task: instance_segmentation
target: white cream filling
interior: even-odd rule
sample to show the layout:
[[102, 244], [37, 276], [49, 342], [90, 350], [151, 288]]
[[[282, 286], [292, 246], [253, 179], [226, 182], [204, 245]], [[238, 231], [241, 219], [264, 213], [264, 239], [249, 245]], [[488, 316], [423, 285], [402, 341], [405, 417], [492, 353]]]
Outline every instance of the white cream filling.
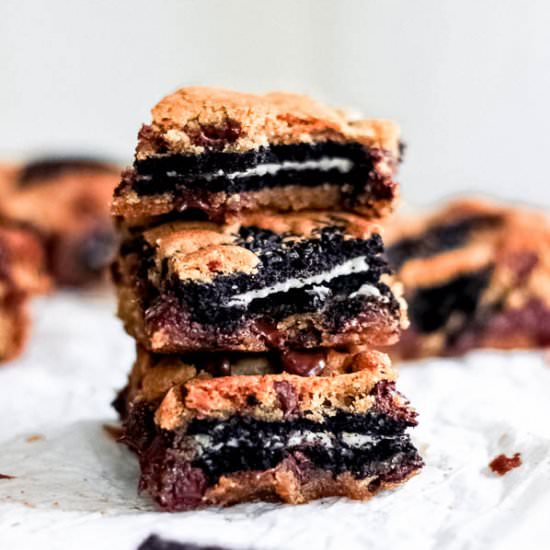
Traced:
[[369, 435], [362, 434], [350, 432], [342, 432], [341, 437], [342, 441], [348, 446], [356, 448], [363, 448], [371, 445], [377, 442], [380, 438], [377, 439]]
[[361, 296], [381, 297], [380, 291], [374, 286], [370, 284], [363, 284], [358, 290], [350, 294], [349, 297], [350, 299]]
[[290, 433], [287, 443], [287, 447], [294, 447], [302, 445], [319, 445], [325, 447], [333, 447], [333, 439], [334, 435], [326, 431], [321, 432], [301, 431], [296, 430]]
[[[261, 164], [243, 171], [238, 171], [225, 174], [230, 179], [235, 179], [253, 176], [275, 175], [282, 171], [293, 171], [316, 170], [322, 171], [337, 170], [342, 173], [349, 173], [355, 164], [349, 159], [336, 157], [335, 158], [323, 157], [317, 160], [308, 160], [299, 162], [295, 161], [285, 161], [281, 163], [269, 163]], [[223, 176], [224, 172], [220, 170], [215, 175]]]
[[[287, 437], [283, 436], [274, 435], [266, 439], [263, 443], [264, 448], [276, 450], [284, 448], [289, 449], [304, 446], [320, 446], [326, 448], [333, 448], [337, 434], [327, 431], [292, 430]], [[192, 437], [197, 446], [196, 451], [198, 457], [209, 451], [218, 451], [225, 447], [229, 447], [238, 448], [242, 442], [236, 438], [230, 438], [224, 443], [218, 443], [213, 446], [213, 438], [206, 434], [197, 434]], [[364, 449], [377, 444], [385, 436], [375, 436], [351, 432], [342, 432], [339, 437], [342, 443], [349, 447], [357, 449]]]
[[[317, 170], [324, 172], [332, 170], [337, 170], [341, 173], [348, 173], [354, 168], [354, 162], [346, 158], [334, 157], [322, 157], [316, 160], [296, 161], [284, 161], [281, 163], [270, 163], [260, 164], [242, 171], [236, 171], [227, 173], [221, 169], [215, 172], [210, 173], [203, 175], [204, 179], [209, 180], [225, 176], [230, 180], [254, 176], [275, 175], [282, 171], [294, 171]], [[171, 170], [166, 173], [168, 177], [174, 178], [180, 175], [177, 171]], [[153, 180], [152, 176], [148, 175], [140, 175], [140, 179]]]
[[332, 293], [331, 289], [327, 287], [322, 285], [317, 285], [306, 291], [309, 294], [316, 296], [321, 300], [324, 300], [329, 297]]
[[[300, 278], [291, 278], [279, 283], [260, 289], [252, 290], [239, 294], [234, 295], [227, 304], [227, 307], [247, 307], [253, 300], [265, 298], [273, 294], [301, 288], [311, 285], [321, 285], [330, 281], [335, 278], [348, 275], [365, 272], [369, 270], [369, 266], [366, 260], [366, 256], [361, 256], [356, 258], [349, 260], [330, 270], [313, 276]], [[374, 285], [364, 284], [359, 290], [353, 293], [358, 296], [365, 295], [380, 296], [380, 293]], [[319, 297], [328, 295], [321, 290]], [[322, 286], [318, 286], [317, 289], [322, 289]]]

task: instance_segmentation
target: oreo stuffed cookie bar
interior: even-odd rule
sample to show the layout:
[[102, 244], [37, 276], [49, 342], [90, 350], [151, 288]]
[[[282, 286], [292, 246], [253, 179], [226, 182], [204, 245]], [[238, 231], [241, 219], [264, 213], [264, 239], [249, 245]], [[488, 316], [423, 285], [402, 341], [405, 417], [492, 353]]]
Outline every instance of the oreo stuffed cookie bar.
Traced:
[[29, 300], [34, 295], [46, 292], [50, 286], [50, 281], [46, 271], [46, 264], [44, 252], [39, 239], [29, 230], [19, 227], [15, 227], [3, 224], [0, 228], [0, 362], [8, 361], [18, 356], [23, 349], [28, 336], [30, 324], [28, 309]]
[[353, 119], [340, 110], [325, 106], [307, 97], [288, 93], [254, 95], [204, 87], [181, 88], [163, 99], [152, 111], [152, 123], [141, 128], [133, 167], [127, 170], [114, 194], [113, 213], [136, 226], [153, 217], [183, 216], [225, 223], [247, 212], [260, 210], [293, 211], [309, 209], [355, 210], [369, 217], [380, 217], [391, 211], [398, 190], [394, 177], [400, 155], [399, 131], [396, 125], [390, 121]]
[[160, 508], [169, 511], [186, 510], [208, 505], [228, 505], [251, 500], [276, 500], [296, 504], [327, 496], [345, 496], [355, 499], [367, 499], [384, 489], [396, 487], [418, 472], [423, 463], [407, 432], [416, 422], [416, 414], [407, 401], [395, 388], [395, 376], [387, 356], [374, 351], [352, 355], [330, 351], [324, 368], [314, 376], [301, 376], [287, 372], [267, 354], [239, 354], [216, 356], [154, 356], [141, 349], [125, 391], [120, 394], [118, 405], [124, 419], [123, 440], [138, 453], [141, 471], [140, 489], [151, 496]]
[[119, 296], [119, 312], [128, 332], [152, 352], [175, 353], [203, 350], [265, 351], [274, 349], [282, 351], [356, 345], [382, 346], [394, 343], [406, 321], [398, 284], [393, 288], [377, 227], [353, 214], [310, 211], [291, 214], [252, 214], [233, 225], [216, 225], [212, 223], [183, 221], [165, 223], [142, 232], [126, 234], [114, 270]]
[[6, 220], [32, 229], [43, 244], [47, 255], [48, 268], [55, 283], [61, 286], [79, 287], [99, 282], [105, 278], [116, 249], [116, 232], [108, 209], [113, 191], [119, 180], [119, 170], [117, 166], [96, 159], [73, 157], [45, 157], [17, 165], [7, 165], [0, 168], [0, 214]]
[[406, 430], [416, 424], [416, 414], [395, 388], [395, 377], [388, 356], [371, 349], [395, 344], [408, 322], [400, 284], [393, 279], [376, 219], [391, 211], [398, 191], [394, 177], [399, 158], [398, 128], [390, 122], [356, 120], [302, 96], [282, 93], [257, 96], [207, 88], [185, 88], [164, 99], [153, 109], [153, 123], [141, 129], [133, 167], [125, 172], [113, 198], [112, 210], [122, 242], [112, 272], [118, 295], [118, 315], [137, 344], [137, 358], [126, 386], [114, 403], [123, 421], [124, 441], [138, 454], [141, 472], [139, 486], [164, 510], [174, 511], [255, 500], [273, 500], [297, 504], [328, 495], [367, 499], [383, 489], [398, 486], [421, 469], [423, 463]]
[[498, 348], [502, 349], [544, 347], [550, 345], [550, 302], [548, 296], [550, 285], [550, 221], [542, 212], [527, 208], [516, 207], [475, 199], [464, 199], [449, 204], [426, 216], [397, 219], [388, 224], [386, 235], [389, 241], [387, 255], [405, 289], [411, 325], [392, 352], [397, 356], [409, 358], [437, 355], [459, 355], [476, 348]]

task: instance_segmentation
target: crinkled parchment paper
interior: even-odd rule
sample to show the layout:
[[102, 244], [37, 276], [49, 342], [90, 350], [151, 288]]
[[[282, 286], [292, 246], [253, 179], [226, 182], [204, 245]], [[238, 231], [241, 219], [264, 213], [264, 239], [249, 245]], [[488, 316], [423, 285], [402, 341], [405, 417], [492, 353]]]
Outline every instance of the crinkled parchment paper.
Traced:
[[[116, 421], [109, 404], [117, 387], [122, 386], [132, 363], [132, 343], [114, 317], [112, 300], [62, 294], [39, 301], [35, 306], [34, 337], [23, 358], [0, 369], [0, 473], [14, 478], [0, 480], [0, 548], [93, 549], [134, 550], [151, 532], [173, 540], [223, 544], [229, 548], [284, 549], [463, 549], [550, 548], [550, 369], [541, 353], [475, 353], [462, 360], [433, 360], [402, 367], [399, 386], [421, 414], [414, 437], [427, 463], [423, 472], [400, 489], [363, 503], [336, 498], [297, 507], [261, 503], [175, 514], [160, 513], [136, 493], [138, 469], [134, 456], [110, 436], [102, 426]], [[488, 464], [497, 454], [520, 452], [524, 464], [500, 478], [489, 470]]]

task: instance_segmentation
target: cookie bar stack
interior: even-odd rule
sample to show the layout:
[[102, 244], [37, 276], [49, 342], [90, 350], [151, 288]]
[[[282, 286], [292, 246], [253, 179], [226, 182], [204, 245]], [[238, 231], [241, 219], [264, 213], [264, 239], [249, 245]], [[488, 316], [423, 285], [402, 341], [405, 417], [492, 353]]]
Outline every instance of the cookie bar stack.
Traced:
[[389, 122], [349, 119], [343, 112], [325, 107], [305, 97], [280, 92], [259, 96], [206, 88], [184, 88], [162, 100], [153, 110], [153, 123], [141, 129], [133, 167], [124, 172], [112, 204], [122, 242], [113, 270], [119, 298], [119, 315], [137, 343], [137, 357], [127, 385], [115, 402], [124, 422], [124, 441], [138, 453], [141, 470], [140, 486], [165, 510], [182, 510], [210, 504], [224, 505], [255, 499], [276, 499], [294, 504], [333, 494], [364, 500], [382, 489], [401, 484], [420, 469], [423, 463], [405, 430], [416, 424], [416, 414], [395, 387], [395, 376], [387, 356], [372, 349], [396, 342], [405, 320], [403, 304], [391, 280], [378, 227], [371, 221], [390, 212], [398, 190], [393, 177], [399, 158], [398, 130]]

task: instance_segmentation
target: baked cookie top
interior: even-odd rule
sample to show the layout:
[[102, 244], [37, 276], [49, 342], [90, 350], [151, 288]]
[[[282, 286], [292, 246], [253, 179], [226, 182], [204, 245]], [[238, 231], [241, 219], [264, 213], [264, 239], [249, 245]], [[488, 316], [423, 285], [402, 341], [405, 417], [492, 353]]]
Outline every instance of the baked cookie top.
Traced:
[[[128, 398], [133, 405], [140, 402], [160, 403], [156, 412], [156, 421], [162, 429], [173, 430], [196, 417], [225, 419], [235, 415], [244, 415], [263, 420], [282, 420], [292, 413], [317, 421], [340, 412], [360, 414], [367, 412], [381, 397], [372, 391], [380, 382], [393, 383], [397, 378], [387, 355], [372, 350], [354, 354], [331, 351], [327, 357], [327, 366], [321, 376], [301, 376], [284, 372], [274, 373], [265, 355], [258, 354], [249, 358], [243, 354], [234, 356], [231, 363], [232, 369], [237, 369], [230, 375], [213, 376], [205, 370], [208, 354], [201, 359], [182, 356], [155, 356], [138, 349], [138, 357], [130, 378]], [[400, 394], [388, 389], [391, 398], [388, 406], [405, 409], [408, 404]]]
[[306, 96], [284, 92], [273, 92], [262, 95], [249, 94], [209, 87], [186, 87], [178, 90], [162, 99], [152, 110], [152, 123], [141, 128], [135, 157], [140, 160], [151, 156], [165, 154], [199, 154], [210, 151], [233, 152], [237, 153], [249, 151], [273, 144], [291, 144], [330, 141], [343, 142], [350, 141], [357, 142], [368, 148], [379, 149], [389, 152], [396, 160], [399, 156], [399, 128], [395, 123], [384, 120], [358, 120], [348, 115], [343, 110], [329, 107]]

